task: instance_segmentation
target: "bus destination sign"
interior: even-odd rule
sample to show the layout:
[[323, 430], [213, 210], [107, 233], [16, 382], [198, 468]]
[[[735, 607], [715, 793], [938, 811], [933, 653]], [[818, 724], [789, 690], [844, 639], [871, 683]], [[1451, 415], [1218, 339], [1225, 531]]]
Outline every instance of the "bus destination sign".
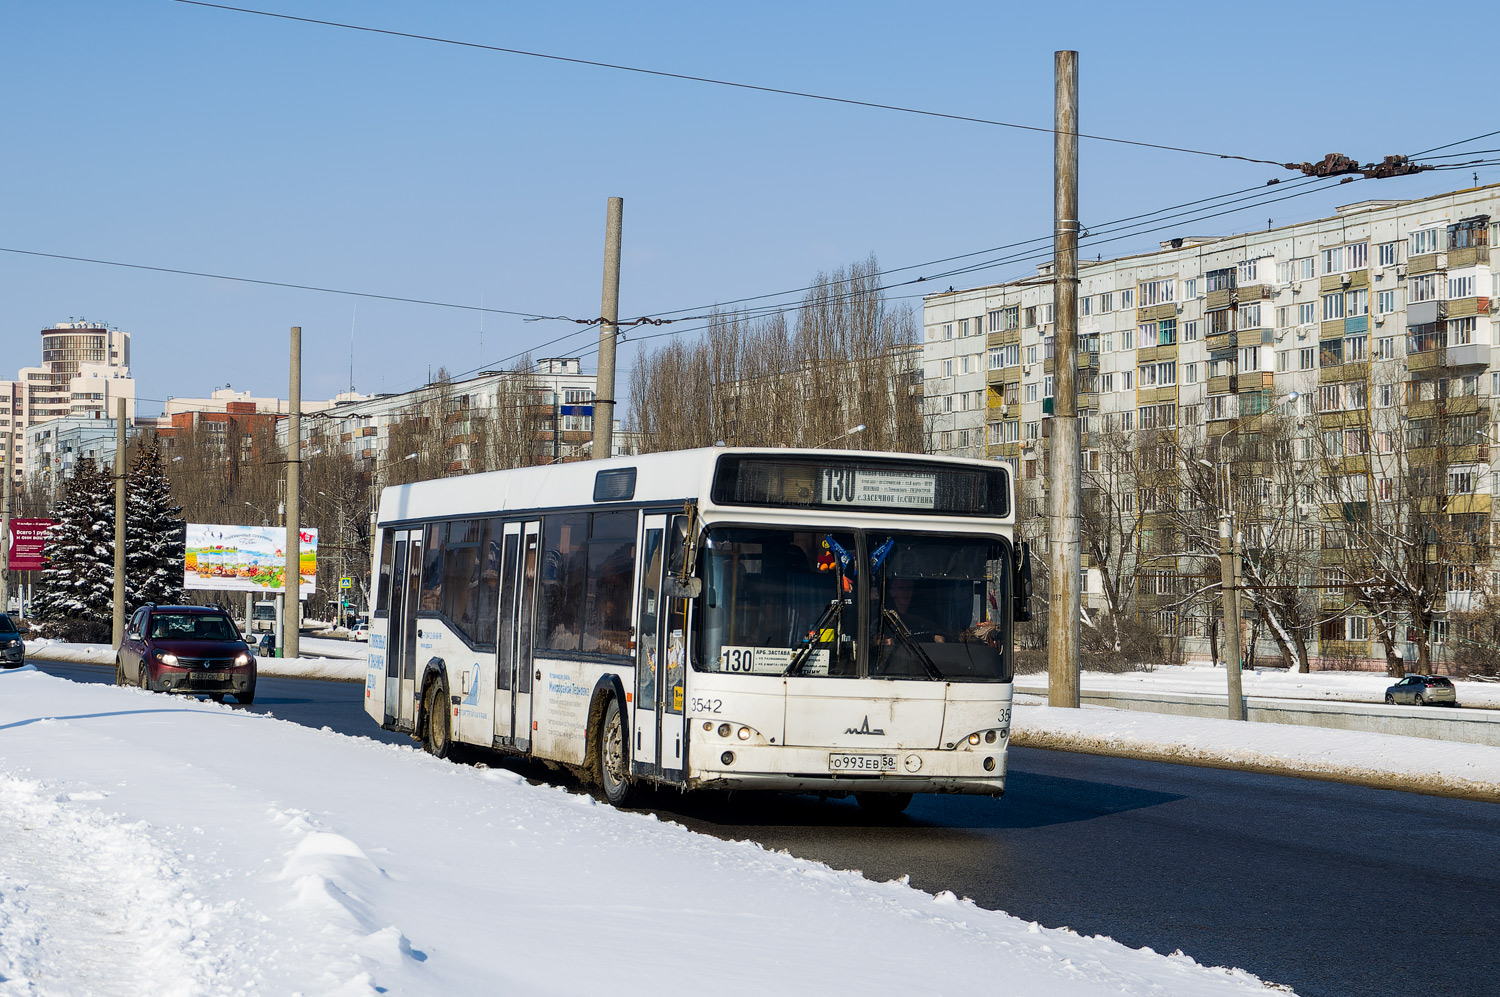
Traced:
[[845, 466], [841, 467], [826, 467], [821, 470], [821, 501], [826, 504], [894, 508], [934, 509], [936, 504], [936, 475], [929, 473], [876, 470]]

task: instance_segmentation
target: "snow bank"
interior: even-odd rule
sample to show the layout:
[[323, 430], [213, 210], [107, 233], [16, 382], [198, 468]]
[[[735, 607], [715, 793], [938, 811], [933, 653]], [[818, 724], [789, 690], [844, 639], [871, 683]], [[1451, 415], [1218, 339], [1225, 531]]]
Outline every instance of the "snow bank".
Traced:
[[717, 993], [832, 992], [870, 995], [945, 992], [1202, 997], [1266, 992], [1255, 977], [1022, 921], [944, 893], [934, 896], [742, 843], [725, 842], [496, 770], [452, 766], [403, 747], [318, 731], [206, 702], [61, 680], [27, 667], [0, 674], [0, 935], [0, 992], [148, 994], [290, 993], [662, 993], [696, 978]]
[[[367, 644], [303, 637], [300, 642], [302, 648], [318, 655], [289, 658], [257, 657], [257, 670], [260, 675], [363, 682], [366, 670]], [[45, 639], [27, 640], [27, 658], [43, 661], [85, 663], [113, 666], [115, 652], [110, 644], [67, 643]]]
[[[1317, 671], [1304, 674], [1277, 669], [1242, 671], [1243, 694], [1252, 697], [1310, 699], [1373, 703], [1383, 703], [1385, 690], [1397, 681], [1381, 673], [1369, 672]], [[1224, 696], [1228, 688], [1225, 669], [1202, 665], [1162, 665], [1151, 670], [1120, 673], [1083, 672], [1080, 686], [1087, 691], [1152, 691]], [[1500, 683], [1454, 679], [1458, 702], [1466, 707], [1500, 708]], [[1049, 676], [1043, 673], [1016, 676], [1017, 689], [1046, 690]]]
[[1379, 787], [1500, 802], [1500, 747], [1355, 731], [1158, 714], [1101, 707], [1070, 709], [1047, 707], [1028, 695], [1016, 701], [1011, 743], [1017, 745], [1327, 779]]

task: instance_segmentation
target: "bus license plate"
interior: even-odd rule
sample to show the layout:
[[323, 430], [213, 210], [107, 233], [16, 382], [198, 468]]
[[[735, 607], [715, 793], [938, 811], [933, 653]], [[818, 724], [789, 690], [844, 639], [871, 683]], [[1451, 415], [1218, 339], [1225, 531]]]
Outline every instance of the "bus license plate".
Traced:
[[834, 772], [894, 772], [896, 768], [896, 757], [892, 754], [870, 753], [829, 753], [829, 771]]

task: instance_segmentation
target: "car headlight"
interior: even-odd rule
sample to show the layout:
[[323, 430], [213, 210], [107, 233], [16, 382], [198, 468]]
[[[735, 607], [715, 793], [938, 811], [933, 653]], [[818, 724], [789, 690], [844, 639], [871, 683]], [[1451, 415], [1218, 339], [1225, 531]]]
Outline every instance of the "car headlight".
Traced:
[[157, 651], [155, 656], [159, 662], [166, 665], [175, 666], [178, 662], [178, 658], [174, 653]]
[[247, 653], [241, 653], [235, 657], [235, 665], [242, 666], [249, 664], [251, 659]]

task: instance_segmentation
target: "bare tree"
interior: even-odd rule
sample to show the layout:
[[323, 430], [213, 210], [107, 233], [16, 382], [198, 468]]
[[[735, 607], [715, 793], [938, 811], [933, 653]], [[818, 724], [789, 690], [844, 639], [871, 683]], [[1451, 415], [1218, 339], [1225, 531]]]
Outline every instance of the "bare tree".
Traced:
[[[793, 332], [780, 314], [760, 319], [733, 312], [714, 313], [704, 336], [696, 343], [673, 342], [638, 359], [631, 377], [630, 425], [650, 450], [666, 450], [714, 444], [816, 446], [836, 442], [843, 447], [920, 452], [923, 442], [915, 316], [909, 307], [889, 308], [878, 282], [878, 265], [873, 258], [832, 274], [821, 274], [799, 308]], [[866, 428], [856, 435], [848, 431], [859, 424]]]

